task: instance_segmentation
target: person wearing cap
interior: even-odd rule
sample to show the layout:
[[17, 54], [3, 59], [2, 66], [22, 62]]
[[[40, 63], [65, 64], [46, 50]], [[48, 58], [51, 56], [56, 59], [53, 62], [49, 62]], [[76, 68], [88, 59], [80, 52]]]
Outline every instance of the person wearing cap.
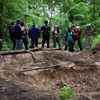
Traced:
[[49, 43], [50, 45], [49, 41], [50, 43], [50, 29], [51, 31], [49, 24], [48, 26], [48, 21], [46, 20], [45, 19], [44, 24], [41, 28], [42, 35], [43, 35], [42, 43], [42, 47], [43, 49], [45, 44], [47, 41], [47, 48], [49, 48]]
[[81, 40], [81, 36], [82, 30], [80, 26], [78, 24], [76, 27], [72, 29], [73, 35], [73, 48], [75, 43], [77, 40], [78, 45], [80, 49], [81, 52], [83, 48], [82, 49]]
[[61, 48], [60, 43], [60, 29], [58, 25], [56, 25], [53, 30], [52, 32], [53, 38], [53, 47], [56, 47], [56, 42], [58, 44], [59, 50]]
[[93, 29], [91, 25], [92, 24], [87, 24], [86, 31], [85, 29], [87, 43], [87, 49], [92, 49], [93, 36]]
[[40, 35], [40, 30], [35, 26], [37, 25], [33, 24], [32, 28], [29, 29], [28, 34], [31, 40], [31, 48], [38, 47], [38, 39]]

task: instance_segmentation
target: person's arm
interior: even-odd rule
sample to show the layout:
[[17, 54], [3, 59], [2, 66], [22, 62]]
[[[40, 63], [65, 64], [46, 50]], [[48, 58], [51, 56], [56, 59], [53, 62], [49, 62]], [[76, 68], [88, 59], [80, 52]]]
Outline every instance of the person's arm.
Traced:
[[40, 32], [42, 32], [43, 34], [44, 26], [42, 26], [40, 30]]

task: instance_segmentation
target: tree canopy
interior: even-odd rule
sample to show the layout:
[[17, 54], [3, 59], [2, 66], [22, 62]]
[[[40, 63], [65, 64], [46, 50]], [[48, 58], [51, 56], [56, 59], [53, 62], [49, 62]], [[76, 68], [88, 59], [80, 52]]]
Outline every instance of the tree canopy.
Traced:
[[78, 22], [83, 28], [85, 27], [87, 23], [91, 23], [93, 26], [95, 30], [95, 34], [99, 34], [100, 30], [99, 28], [100, 26], [100, 0], [9, 0], [0, 0], [0, 37], [1, 39], [3, 35], [4, 39], [6, 34], [7, 35], [8, 34], [7, 29], [9, 23], [14, 22], [18, 19], [20, 19], [24, 21], [28, 26], [29, 27], [31, 26], [33, 22], [37, 23], [38, 27], [39, 25], [40, 27], [45, 19], [49, 20], [51, 26], [52, 25], [59, 24], [61, 28], [63, 33], [65, 32], [67, 27], [71, 25], [76, 25]]

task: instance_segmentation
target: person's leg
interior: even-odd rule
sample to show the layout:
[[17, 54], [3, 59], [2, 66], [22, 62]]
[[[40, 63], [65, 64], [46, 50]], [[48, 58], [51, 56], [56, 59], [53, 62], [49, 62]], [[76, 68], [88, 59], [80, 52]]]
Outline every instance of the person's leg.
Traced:
[[50, 40], [48, 36], [46, 40], [47, 40], [47, 48], [49, 48], [49, 40]]
[[86, 48], [89, 49], [89, 36], [86, 36]]
[[12, 50], [16, 49], [15, 48], [16, 42], [15, 40], [12, 40]]
[[24, 42], [25, 50], [28, 50], [28, 42], [26, 42], [25, 44]]
[[73, 52], [73, 41], [68, 41], [69, 45], [69, 51], [72, 52]]
[[19, 41], [19, 50], [23, 48], [23, 40], [21, 38]]
[[18, 40], [16, 38], [15, 43], [15, 50], [18, 50]]
[[56, 45], [56, 38], [57, 37], [53, 36], [53, 46], [55, 49]]
[[67, 50], [68, 48], [68, 40], [65, 41], [65, 46], [64, 50]]
[[77, 38], [78, 45], [80, 49], [81, 52], [83, 49], [81, 43], [80, 37]]
[[75, 43], [77, 40], [77, 36], [73, 36], [73, 51], [75, 51], [74, 47]]
[[89, 43], [90, 49], [92, 49], [93, 37], [94, 36], [89, 36], [90, 38], [89, 39]]
[[21, 40], [16, 40], [16, 43], [15, 50], [19, 50], [22, 49], [22, 40], [20, 39]]
[[46, 41], [45, 37], [43, 37], [42, 44], [42, 48], [44, 48], [44, 45]]
[[34, 48], [35, 42], [35, 40], [32, 40], [32, 48]]
[[0, 41], [0, 52], [2, 49], [2, 43]]
[[35, 39], [35, 47], [38, 47], [38, 39]]
[[60, 44], [60, 37], [58, 37], [57, 36], [56, 41], [60, 50], [61, 47]]

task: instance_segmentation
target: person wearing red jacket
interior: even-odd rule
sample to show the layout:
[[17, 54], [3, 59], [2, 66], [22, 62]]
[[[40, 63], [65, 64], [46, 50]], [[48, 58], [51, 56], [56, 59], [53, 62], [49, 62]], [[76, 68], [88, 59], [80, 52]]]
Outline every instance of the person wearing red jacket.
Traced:
[[81, 39], [80, 39], [82, 31], [81, 27], [80, 26], [76, 26], [76, 27], [72, 29], [73, 35], [73, 48], [75, 43], [77, 40], [78, 45], [80, 49], [81, 52], [83, 49], [81, 43]]

